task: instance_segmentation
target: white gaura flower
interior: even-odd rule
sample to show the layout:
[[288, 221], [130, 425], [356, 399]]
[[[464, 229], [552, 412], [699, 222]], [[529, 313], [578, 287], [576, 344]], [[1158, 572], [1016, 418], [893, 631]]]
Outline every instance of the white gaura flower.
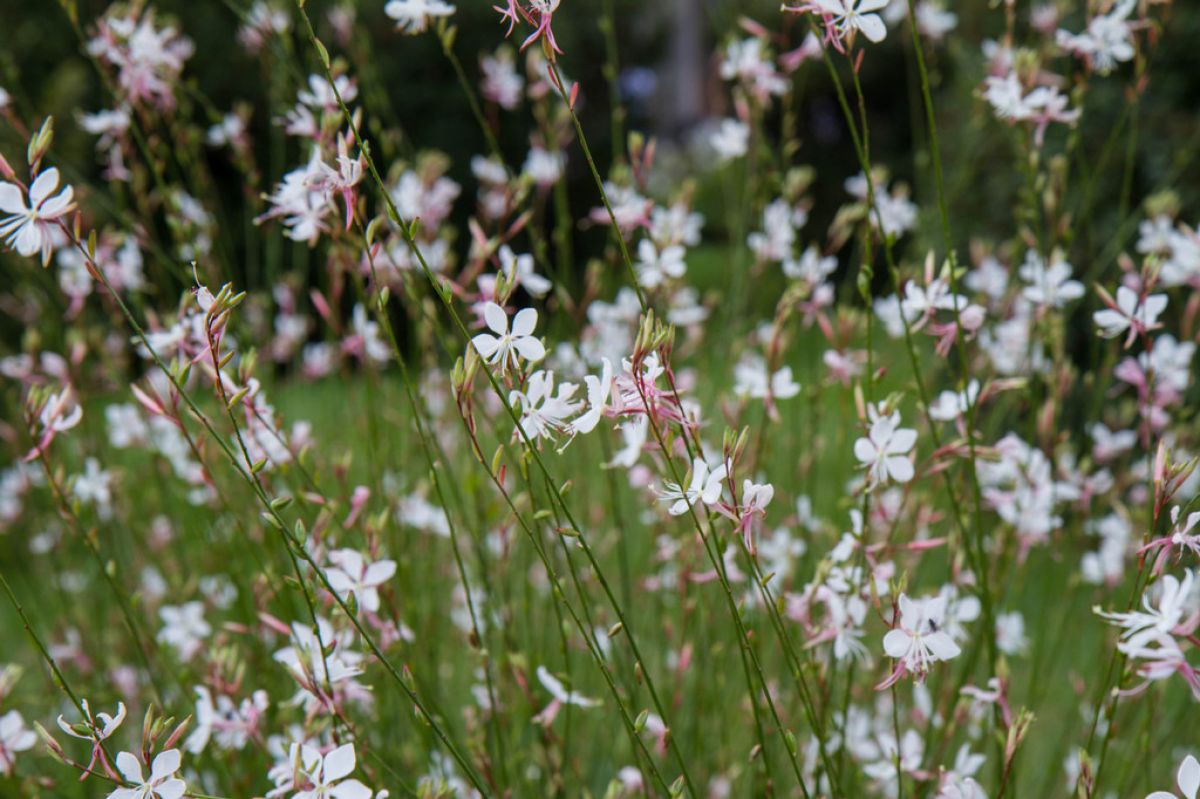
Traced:
[[649, 428], [648, 416], [640, 415], [620, 425], [618, 429], [621, 435], [623, 445], [621, 449], [615, 453], [612, 460], [608, 463], [607, 467], [622, 467], [630, 470], [635, 466], [647, 441]]
[[126, 718], [126, 707], [122, 702], [118, 702], [116, 716], [103, 712], [92, 714], [88, 700], [84, 699], [79, 701], [85, 718], [80, 724], [72, 725], [67, 723], [63, 715], [58, 715], [57, 724], [66, 734], [76, 738], [98, 742], [108, 739], [120, 726]]
[[39, 421], [44, 430], [59, 432], [65, 432], [77, 426], [81, 420], [83, 415], [82, 408], [75, 399], [72, 389], [68, 386], [60, 392], [50, 395], [43, 406], [39, 415]]
[[855, 31], [860, 31], [871, 41], [875, 43], [881, 42], [886, 36], [887, 30], [883, 19], [876, 12], [882, 10], [889, 4], [889, 0], [812, 0], [806, 7], [821, 15], [831, 17], [833, 26], [842, 39], [846, 39], [853, 35]]
[[385, 14], [396, 21], [398, 30], [410, 34], [423, 33], [426, 29], [431, 19], [441, 17], [448, 17], [456, 11], [454, 6], [441, 0], [391, 0], [384, 7]]
[[669, 513], [674, 516], [682, 515], [698, 501], [707, 504], [712, 504], [720, 498], [727, 469], [724, 463], [711, 470], [706, 462], [696, 456], [693, 461], [691, 481], [686, 489], [677, 483], [665, 482], [663, 491], [660, 497], [663, 501], [672, 502]]
[[866, 437], [859, 438], [854, 444], [854, 453], [862, 465], [867, 468], [869, 478], [874, 485], [891, 481], [902, 483], [909, 482], [915, 474], [909, 454], [916, 442], [917, 434], [915, 430], [900, 427], [900, 412], [895, 412], [890, 415], [875, 418]]
[[60, 178], [58, 168], [49, 168], [35, 178], [28, 192], [28, 204], [20, 185], [0, 180], [0, 212], [8, 215], [0, 224], [0, 235], [5, 236], [8, 247], [27, 257], [40, 252], [43, 265], [48, 264], [54, 247], [53, 227], [55, 221], [69, 213], [75, 208], [72, 186], [66, 186], [58, 194], [51, 196], [59, 186]]
[[[1193, 756], [1189, 754], [1182, 762], [1177, 773], [1176, 780], [1178, 788], [1184, 799], [1196, 799], [1200, 791], [1200, 762]], [[1147, 796], [1146, 799], [1177, 799], [1176, 794], [1165, 791], [1155, 791]]]
[[144, 779], [141, 761], [131, 752], [119, 752], [116, 758], [117, 769], [121, 774], [133, 787], [120, 787], [108, 794], [108, 799], [181, 799], [186, 789], [185, 782], [175, 776], [181, 765], [181, 752], [177, 749], [170, 749], [162, 752], [155, 757], [151, 765], [151, 775]]
[[572, 705], [585, 708], [594, 707], [601, 705], [600, 700], [584, 696], [575, 690], [569, 690], [552, 674], [543, 666], [539, 666], [536, 671], [536, 675], [540, 683], [552, 696], [551, 702], [534, 718], [534, 722], [548, 727], [554, 720], [563, 705]]
[[569, 418], [580, 410], [582, 403], [572, 398], [578, 389], [578, 384], [568, 382], [560, 383], [556, 394], [554, 372], [546, 370], [538, 370], [529, 377], [525, 391], [514, 390], [509, 397], [510, 404], [521, 412], [520, 426], [525, 436], [534, 441], [556, 435], [567, 428]]
[[532, 335], [537, 323], [538, 315], [536, 309], [528, 308], [519, 311], [513, 318], [511, 328], [507, 316], [502, 308], [494, 302], [488, 302], [484, 308], [485, 322], [492, 333], [482, 333], [473, 337], [472, 344], [486, 362], [499, 367], [501, 374], [505, 373], [510, 365], [516, 369], [519, 357], [531, 363], [539, 361], [546, 355], [544, 345]]
[[211, 635], [212, 629], [204, 617], [204, 604], [198, 601], [192, 601], [177, 606], [165, 605], [158, 611], [164, 625], [157, 635], [158, 641], [175, 649], [181, 661], [186, 661], [196, 654], [202, 647], [204, 639]]
[[1100, 331], [1100, 335], [1106, 338], [1115, 338], [1128, 331], [1130, 335], [1127, 347], [1136, 335], [1159, 327], [1158, 318], [1167, 307], [1168, 299], [1165, 294], [1148, 295], [1144, 298], [1137, 292], [1125, 285], [1118, 287], [1114, 304], [1105, 293], [1101, 296], [1110, 307], [1094, 312], [1093, 318]]
[[585, 375], [584, 380], [587, 392], [587, 411], [570, 423], [569, 430], [572, 434], [589, 433], [597, 426], [608, 406], [612, 388], [613, 368], [611, 362], [608, 358], [602, 358], [602, 372], [600, 377]]
[[1168, 636], [1184, 621], [1188, 600], [1194, 580], [1194, 572], [1188, 569], [1182, 581], [1171, 575], [1164, 575], [1156, 608], [1148, 594], [1144, 594], [1142, 599], [1144, 612], [1134, 611], [1119, 613], [1101, 611], [1097, 608], [1095, 612], [1103, 618], [1124, 629], [1121, 647], [1123, 651], [1137, 650], [1154, 640]]
[[351, 549], [339, 549], [329, 553], [329, 561], [335, 565], [326, 570], [326, 576], [334, 590], [346, 601], [352, 594], [361, 609], [374, 613], [378, 611], [380, 606], [378, 587], [384, 584], [394, 576], [397, 566], [394, 560], [379, 560], [369, 564], [359, 551]]
[[710, 136], [709, 143], [715, 151], [720, 162], [726, 162], [743, 156], [748, 152], [749, 134], [749, 127], [745, 123], [733, 118], [722, 119], [717, 129]]
[[1137, 6], [1136, 0], [1121, 0], [1106, 14], [1094, 16], [1083, 33], [1075, 34], [1060, 28], [1056, 34], [1056, 43], [1064, 49], [1088, 60], [1101, 75], [1107, 74], [1113, 70], [1117, 63], [1131, 61], [1136, 53], [1133, 44], [1133, 27], [1128, 18]]
[[936, 421], [951, 421], [965, 415], [978, 398], [980, 387], [978, 380], [972, 379], [965, 390], [956, 392], [951, 390], [942, 391], [934, 402], [929, 406], [929, 416]]
[[601, 704], [600, 700], [584, 696], [578, 692], [573, 690], [568, 691], [562, 683], [543, 666], [539, 666], [536, 671], [536, 675], [539, 681], [552, 696], [554, 700], [564, 704], [569, 704], [584, 707], [595, 707]]
[[331, 751], [322, 757], [316, 748], [309, 746], [301, 747], [301, 769], [306, 787], [295, 794], [293, 799], [371, 799], [373, 792], [357, 779], [345, 779], [356, 768], [356, 759], [353, 744], [348, 743]]
[[933, 663], [951, 659], [960, 654], [961, 650], [948, 633], [939, 628], [946, 611], [946, 597], [941, 596], [915, 601], [902, 594], [897, 598], [900, 616], [898, 625], [884, 636], [883, 647], [888, 656], [901, 662], [907, 672], [920, 676], [925, 674]]
[[25, 726], [24, 720], [20, 713], [14, 710], [0, 716], [0, 775], [7, 775], [12, 772], [16, 753], [30, 750], [37, 742], [37, 735]]
[[1023, 297], [1036, 305], [1060, 308], [1067, 302], [1078, 299], [1083, 296], [1085, 289], [1082, 283], [1072, 279], [1073, 269], [1071, 264], [1064, 260], [1061, 253], [1054, 252], [1048, 264], [1035, 250], [1028, 250], [1025, 261], [1019, 270], [1019, 275], [1027, 284], [1022, 293]]
[[637, 275], [642, 286], [646, 288], [655, 288], [671, 278], [680, 278], [686, 273], [685, 248], [679, 245], [667, 246], [659, 250], [651, 240], [645, 238], [639, 242], [638, 251]]
[[511, 285], [515, 283], [522, 287], [534, 297], [544, 297], [552, 287], [551, 281], [535, 272], [535, 265], [533, 256], [529, 254], [516, 255], [509, 246], [504, 245], [500, 249], [498, 254], [502, 270]]

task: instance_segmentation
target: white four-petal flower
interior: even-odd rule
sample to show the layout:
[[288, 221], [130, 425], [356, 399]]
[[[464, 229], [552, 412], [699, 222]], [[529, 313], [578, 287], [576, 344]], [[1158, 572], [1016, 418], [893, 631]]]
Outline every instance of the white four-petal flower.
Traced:
[[120, 787], [108, 794], [108, 799], [180, 799], [186, 791], [186, 783], [175, 776], [181, 765], [181, 752], [177, 749], [170, 749], [160, 753], [152, 760], [150, 778], [144, 778], [141, 759], [129, 752], [119, 752], [116, 758], [116, 765], [119, 772], [133, 787]]
[[480, 333], [473, 337], [472, 344], [485, 361], [499, 367], [501, 374], [505, 373], [510, 365], [515, 368], [518, 363], [518, 356], [532, 363], [540, 360], [546, 355], [543, 343], [532, 335], [537, 323], [538, 315], [535, 309], [527, 308], [520, 311], [513, 317], [511, 329], [506, 312], [495, 302], [488, 302], [484, 308], [484, 321], [492, 333]]
[[945, 614], [946, 598], [941, 596], [915, 601], [902, 594], [897, 598], [900, 615], [898, 624], [884, 636], [883, 647], [889, 657], [903, 661], [905, 669], [911, 673], [921, 675], [927, 672], [932, 663], [952, 659], [962, 652], [948, 633], [940, 629], [939, 621]]
[[899, 411], [887, 416], [878, 416], [872, 423], [867, 436], [857, 439], [854, 446], [854, 453], [862, 465], [867, 466], [869, 479], [875, 484], [891, 481], [902, 483], [910, 481], [914, 475], [914, 470], [909, 454], [916, 442], [917, 435], [915, 430], [899, 427], [900, 421]]
[[871, 42], [878, 43], [886, 37], [887, 30], [883, 19], [876, 12], [885, 8], [890, 0], [812, 0], [811, 5], [820, 13], [832, 17], [832, 23], [842, 38], [847, 38], [856, 31], [861, 31]]

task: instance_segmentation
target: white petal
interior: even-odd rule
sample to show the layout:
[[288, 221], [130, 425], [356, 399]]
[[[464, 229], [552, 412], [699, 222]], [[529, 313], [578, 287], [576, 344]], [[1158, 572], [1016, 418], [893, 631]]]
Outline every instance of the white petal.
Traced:
[[915, 603], [904, 594], [901, 594], [898, 599], [898, 607], [901, 619], [901, 624], [912, 628], [916, 626], [921, 615], [921, 611], [920, 606]]
[[961, 653], [961, 650], [949, 635], [943, 632], [937, 632], [922, 637], [922, 640], [931, 653], [935, 655], [939, 660], [948, 660], [955, 657]]
[[172, 749], [162, 752], [156, 756], [152, 763], [151, 778], [151, 782], [169, 777], [174, 774], [179, 770], [181, 763], [181, 752], [177, 749]]
[[347, 776], [354, 771], [356, 762], [353, 744], [348, 743], [332, 751], [325, 756], [322, 777], [324, 784], [330, 784]]
[[535, 329], [538, 318], [538, 314], [536, 310], [532, 308], [527, 308], [518, 312], [513, 320], [512, 327], [512, 333], [514, 337], [526, 337], [531, 335]]
[[364, 559], [360, 553], [352, 549], [337, 550], [330, 554], [330, 559], [339, 565], [347, 574], [357, 576], [362, 574], [364, 570]]
[[854, 453], [856, 458], [863, 463], [871, 463], [876, 459], [877, 453], [877, 449], [874, 444], [869, 438], [858, 438], [854, 446]]
[[1117, 288], [1116, 302], [1119, 309], [1126, 315], [1132, 315], [1134, 311], [1139, 303], [1139, 295], [1131, 289], [1123, 285]]
[[502, 308], [494, 302], [489, 302], [485, 305], [484, 312], [484, 316], [487, 326], [495, 333], [499, 335], [504, 335], [508, 329], [508, 323], [507, 316]]
[[917, 434], [915, 430], [911, 429], [903, 428], [896, 430], [889, 442], [887, 448], [888, 452], [892, 454], [899, 454], [906, 453], [913, 448], [917, 439]]
[[26, 209], [24, 202], [24, 196], [20, 188], [14, 184], [7, 182], [0, 182], [0, 210], [6, 213], [15, 214], [23, 213]]
[[529, 362], [536, 362], [545, 357], [546, 352], [544, 346], [539, 339], [528, 336], [514, 340], [514, 346], [518, 353]]
[[1166, 308], [1168, 304], [1168, 298], [1165, 294], [1149, 295], [1145, 301], [1143, 314], [1146, 318], [1152, 320], [1162, 313]]
[[154, 794], [159, 799], [181, 799], [186, 790], [186, 784], [182, 779], [171, 779], [155, 787]]
[[472, 343], [480, 355], [486, 359], [491, 357], [496, 351], [500, 342], [498, 338], [490, 334], [484, 333], [476, 335], [472, 340]]
[[892, 629], [884, 636], [883, 643], [884, 650], [889, 657], [896, 659], [902, 658], [910, 651], [912, 640], [910, 636], [902, 630], [898, 629]]
[[340, 569], [332, 568], [326, 570], [326, 578], [334, 591], [340, 594], [351, 592], [354, 588], [356, 584], [352, 578]]
[[889, 457], [886, 461], [886, 466], [887, 470], [896, 482], [906, 483], [912, 480], [914, 475], [914, 469], [912, 464], [907, 457]]
[[53, 167], [40, 174], [30, 187], [29, 193], [31, 205], [35, 207], [53, 192], [59, 186], [59, 170]]
[[564, 685], [552, 674], [543, 666], [539, 666], [536, 671], [536, 675], [538, 679], [546, 689], [555, 699], [561, 702], [566, 701], [567, 697], [567, 693]]
[[396, 572], [397, 566], [394, 560], [381, 560], [368, 567], [365, 573], [363, 580], [364, 584], [371, 585], [379, 585], [390, 579]]
[[330, 790], [329, 794], [332, 799], [371, 799], [372, 795], [372, 791], [363, 784], [357, 780], [348, 780], [339, 784]]
[[859, 28], [870, 41], [877, 43], [883, 40], [886, 36], [887, 31], [884, 23], [878, 15], [872, 14], [857, 17], [854, 22], [855, 26]]
[[24, 256], [31, 256], [40, 251], [42, 247], [42, 234], [36, 223], [26, 223], [20, 229], [16, 238], [15, 247], [20, 254]]
[[1181, 764], [1177, 777], [1177, 782], [1181, 791], [1187, 799], [1195, 799], [1200, 791], [1200, 764], [1194, 756], [1188, 755]]
[[73, 188], [68, 186], [64, 190], [54, 197], [46, 201], [39, 209], [39, 215], [45, 218], [52, 219], [61, 215], [70, 205], [73, 199]]
[[141, 762], [132, 753], [126, 752], [119, 752], [116, 758], [116, 765], [118, 770], [126, 780], [139, 785], [145, 783], [142, 774]]
[[1093, 319], [1097, 326], [1101, 328], [1106, 332], [1120, 332], [1127, 328], [1129, 324], [1128, 319], [1124, 315], [1117, 311], [1110, 309], [1104, 309], [1093, 313]]

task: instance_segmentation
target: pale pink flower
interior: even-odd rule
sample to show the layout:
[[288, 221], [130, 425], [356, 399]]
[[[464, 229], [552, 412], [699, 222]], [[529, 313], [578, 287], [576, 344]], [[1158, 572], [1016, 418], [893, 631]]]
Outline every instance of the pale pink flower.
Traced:
[[397, 566], [394, 560], [381, 560], [369, 562], [357, 551], [349, 548], [331, 551], [327, 557], [334, 566], [326, 570], [326, 576], [334, 591], [346, 601], [352, 594], [361, 609], [373, 613], [379, 611], [380, 603], [378, 589], [394, 576]]

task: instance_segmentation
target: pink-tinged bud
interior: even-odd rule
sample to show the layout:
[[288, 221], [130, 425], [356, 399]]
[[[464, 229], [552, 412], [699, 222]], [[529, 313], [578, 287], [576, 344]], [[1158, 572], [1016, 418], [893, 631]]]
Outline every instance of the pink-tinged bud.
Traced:
[[574, 111], [580, 87], [578, 82], [574, 82], [571, 89], [569, 97], [568, 105], [571, 110]]
[[759, 23], [745, 16], [739, 18], [738, 23], [740, 27], [752, 36], [765, 38], [769, 37], [769, 31]]
[[355, 525], [362, 511], [366, 505], [370, 497], [370, 490], [365, 486], [361, 486], [356, 487], [352, 495], [351, 502], [351, 510], [347, 517], [343, 523], [343, 527], [349, 528]]
[[1019, 747], [1023, 741], [1034, 719], [1034, 715], [1026, 709], [1022, 709], [1009, 727], [1005, 747], [1005, 761], [1006, 765], [1011, 763]]
[[1039, 414], [1037, 427], [1039, 437], [1044, 441], [1050, 440], [1054, 434], [1055, 428], [1055, 402], [1051, 399], [1044, 404]]
[[488, 237], [476, 219], [472, 218], [468, 220], [468, 229], [474, 245], [486, 251], [490, 249]]
[[1153, 472], [1153, 481], [1157, 489], [1160, 489], [1165, 478], [1168, 460], [1168, 452], [1167, 447], [1164, 441], [1160, 440], [1156, 453]]
[[692, 660], [694, 650], [692, 644], [688, 643], [682, 647], [679, 654], [677, 670], [680, 674], [686, 672], [690, 665]]
[[176, 748], [179, 741], [190, 725], [193, 717], [190, 715], [182, 721], [169, 736], [162, 746], [162, 750], [168, 750]]
[[318, 290], [314, 289], [310, 293], [310, 298], [317, 311], [326, 322], [332, 324], [332, 313], [329, 305], [322, 294]]
[[291, 633], [290, 628], [285, 623], [271, 615], [261, 611], [258, 615], [260, 621], [268, 628], [282, 635], [290, 637]]
[[945, 544], [948, 539], [942, 538], [926, 539], [912, 542], [907, 545], [907, 549], [914, 552], [927, 551], [937, 548]]
[[10, 164], [8, 162], [3, 155], [0, 155], [0, 173], [7, 181], [16, 181], [16, 175]]
[[138, 387], [131, 384], [130, 388], [136, 400], [154, 416], [166, 416], [165, 410], [159, 402], [152, 398]]

